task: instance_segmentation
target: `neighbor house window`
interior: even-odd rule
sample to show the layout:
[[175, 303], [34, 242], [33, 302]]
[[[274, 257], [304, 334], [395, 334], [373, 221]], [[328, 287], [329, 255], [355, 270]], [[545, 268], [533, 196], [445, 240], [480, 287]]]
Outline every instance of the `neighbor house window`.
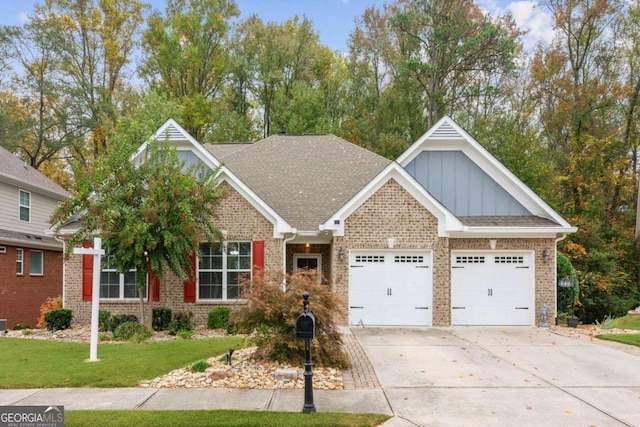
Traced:
[[[137, 276], [135, 268], [125, 273], [119, 273], [116, 269], [114, 257], [107, 249], [101, 260], [100, 289], [100, 298], [105, 299], [135, 299], [139, 298], [139, 293], [136, 282]], [[146, 295], [146, 286], [143, 294]]]
[[23, 249], [16, 249], [16, 274], [21, 275], [23, 274], [23, 263], [24, 253]]
[[43, 275], [43, 251], [37, 250], [30, 250], [29, 271], [30, 275]]
[[19, 217], [20, 221], [29, 222], [30, 220], [30, 212], [31, 206], [30, 193], [21, 189], [19, 192]]
[[240, 295], [240, 282], [251, 277], [251, 242], [231, 241], [223, 245], [206, 243], [200, 245], [201, 256], [198, 265], [198, 275], [199, 279], [198, 300], [223, 300], [238, 299]]

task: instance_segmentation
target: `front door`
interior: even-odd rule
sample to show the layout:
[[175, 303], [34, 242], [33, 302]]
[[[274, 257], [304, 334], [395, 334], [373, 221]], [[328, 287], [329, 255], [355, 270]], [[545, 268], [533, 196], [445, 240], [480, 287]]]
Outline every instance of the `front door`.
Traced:
[[321, 254], [309, 254], [305, 253], [303, 254], [294, 254], [294, 274], [300, 270], [305, 271], [310, 274], [318, 275], [318, 281], [321, 282]]

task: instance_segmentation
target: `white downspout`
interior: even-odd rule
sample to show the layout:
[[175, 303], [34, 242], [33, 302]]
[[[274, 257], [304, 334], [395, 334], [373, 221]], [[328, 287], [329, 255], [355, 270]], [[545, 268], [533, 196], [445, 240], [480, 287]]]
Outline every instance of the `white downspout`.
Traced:
[[63, 256], [62, 269], [62, 293], [63, 309], [64, 307], [64, 303], [66, 300], [66, 264], [65, 260], [66, 250], [66, 244], [67, 244], [66, 240], [62, 239], [55, 235], [53, 235], [53, 238], [58, 241], [62, 243], [63, 247], [63, 251], [62, 252]]
[[286, 253], [287, 243], [292, 240], [297, 236], [297, 229], [293, 228], [295, 229], [292, 229], [292, 236], [283, 239], [282, 258], [283, 276], [282, 287], [283, 291], [286, 291]]
[[567, 237], [567, 233], [564, 233], [559, 237], [555, 239], [555, 251], [554, 251], [556, 255], [555, 259], [554, 280], [555, 280], [554, 289], [554, 296], [556, 305], [555, 308], [555, 315], [556, 321], [557, 323], [558, 315], [558, 300], [557, 289], [558, 285], [557, 270], [557, 247], [559, 242], [563, 240]]

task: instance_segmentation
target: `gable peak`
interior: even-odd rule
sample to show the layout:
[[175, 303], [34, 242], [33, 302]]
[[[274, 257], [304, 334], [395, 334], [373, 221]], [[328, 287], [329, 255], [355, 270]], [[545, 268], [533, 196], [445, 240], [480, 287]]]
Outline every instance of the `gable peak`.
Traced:
[[430, 133], [429, 138], [436, 139], [464, 139], [463, 134], [459, 131], [461, 130], [457, 124], [453, 120], [447, 116], [445, 116], [436, 123], [432, 129]]

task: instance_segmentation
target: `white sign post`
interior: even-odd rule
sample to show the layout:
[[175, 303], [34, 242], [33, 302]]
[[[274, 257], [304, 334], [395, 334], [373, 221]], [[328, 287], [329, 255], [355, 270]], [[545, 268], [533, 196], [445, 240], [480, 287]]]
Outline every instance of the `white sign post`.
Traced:
[[92, 294], [91, 328], [90, 347], [90, 357], [88, 361], [93, 362], [99, 360], [97, 356], [98, 330], [99, 308], [100, 275], [101, 267], [101, 256], [105, 254], [104, 250], [101, 247], [101, 238], [94, 238], [94, 243], [93, 248], [74, 248], [74, 254], [89, 255], [93, 255], [93, 271]]

